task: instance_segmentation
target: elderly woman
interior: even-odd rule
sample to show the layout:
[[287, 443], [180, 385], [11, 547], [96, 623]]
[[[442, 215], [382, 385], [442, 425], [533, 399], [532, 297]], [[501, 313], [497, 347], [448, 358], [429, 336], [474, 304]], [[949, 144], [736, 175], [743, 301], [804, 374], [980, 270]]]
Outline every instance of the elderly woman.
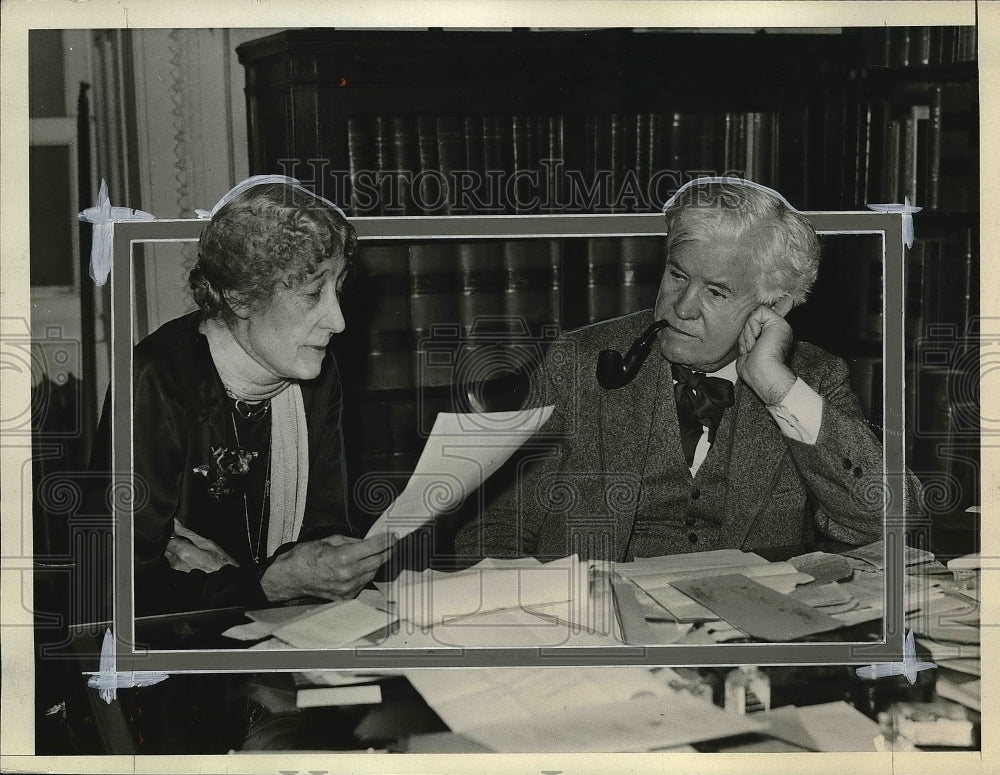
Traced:
[[253, 607], [305, 596], [333, 599], [353, 597], [370, 581], [386, 557], [389, 541], [385, 535], [367, 540], [355, 538], [346, 510], [341, 414], [342, 387], [337, 365], [327, 346], [345, 327], [340, 298], [356, 249], [356, 234], [340, 210], [290, 180], [271, 182], [266, 178], [246, 181], [224, 197], [200, 238], [198, 260], [188, 279], [199, 310], [165, 324], [134, 348], [133, 437], [137, 501], [134, 507], [135, 602], [137, 615], [238, 605]]

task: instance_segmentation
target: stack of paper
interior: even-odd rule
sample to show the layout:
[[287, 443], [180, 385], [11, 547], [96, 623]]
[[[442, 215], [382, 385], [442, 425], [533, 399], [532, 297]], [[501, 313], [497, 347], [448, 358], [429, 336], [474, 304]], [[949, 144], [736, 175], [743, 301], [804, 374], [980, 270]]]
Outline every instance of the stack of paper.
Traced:
[[735, 717], [685, 692], [669, 688], [644, 668], [622, 667], [577, 667], [569, 668], [514, 668], [451, 670], [407, 670], [407, 678], [451, 729], [493, 750], [503, 752], [601, 752], [644, 751], [764, 729], [764, 725], [750, 717]]
[[475, 647], [589, 645], [606, 646], [618, 643], [612, 598], [598, 585], [592, 591], [589, 566], [573, 556], [544, 564], [533, 558], [506, 561], [486, 560], [470, 569], [454, 573], [426, 570], [420, 573], [406, 571], [390, 584], [381, 585], [392, 609], [400, 620], [399, 629], [378, 645], [385, 647]]
[[963, 575], [960, 581], [940, 580], [930, 586], [921, 609], [907, 616], [906, 625], [916, 636], [917, 643], [929, 652], [930, 657], [939, 667], [936, 685], [937, 694], [977, 711], [981, 710], [980, 692], [981, 674], [980, 651], [980, 606], [978, 598], [979, 585], [977, 573], [975, 580]]
[[[724, 641], [749, 635], [766, 640], [778, 641], [836, 628], [842, 625], [823, 613], [817, 613], [811, 602], [820, 602], [823, 595], [814, 595], [813, 600], [799, 601], [792, 595], [799, 586], [813, 581], [813, 577], [798, 570], [789, 563], [772, 563], [753, 553], [730, 549], [641, 559], [614, 566], [615, 573], [633, 584], [638, 609], [650, 625], [651, 642], [693, 644]], [[702, 628], [678, 629], [685, 623], [690, 625], [713, 624]]]

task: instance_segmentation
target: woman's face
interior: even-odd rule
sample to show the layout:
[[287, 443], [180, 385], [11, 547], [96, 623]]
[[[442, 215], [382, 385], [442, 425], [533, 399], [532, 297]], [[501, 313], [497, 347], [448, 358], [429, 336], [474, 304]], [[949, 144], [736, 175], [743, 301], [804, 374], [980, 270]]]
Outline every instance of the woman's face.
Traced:
[[232, 333], [251, 357], [276, 376], [287, 379], [309, 380], [319, 375], [327, 347], [333, 335], [344, 331], [346, 326], [339, 299], [346, 271], [346, 261], [342, 258], [331, 258], [319, 264], [317, 271], [302, 284], [289, 288], [279, 283], [267, 307], [237, 316]]

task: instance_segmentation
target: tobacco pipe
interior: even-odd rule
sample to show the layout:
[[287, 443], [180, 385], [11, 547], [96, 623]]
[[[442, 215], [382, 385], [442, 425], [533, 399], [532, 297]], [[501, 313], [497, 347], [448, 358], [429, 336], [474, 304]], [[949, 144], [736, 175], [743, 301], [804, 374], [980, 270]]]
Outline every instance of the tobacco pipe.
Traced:
[[606, 390], [617, 389], [630, 383], [638, 373], [648, 356], [659, 332], [668, 325], [667, 320], [659, 320], [650, 325], [640, 337], [635, 340], [624, 356], [613, 349], [599, 352], [596, 373], [597, 382]]

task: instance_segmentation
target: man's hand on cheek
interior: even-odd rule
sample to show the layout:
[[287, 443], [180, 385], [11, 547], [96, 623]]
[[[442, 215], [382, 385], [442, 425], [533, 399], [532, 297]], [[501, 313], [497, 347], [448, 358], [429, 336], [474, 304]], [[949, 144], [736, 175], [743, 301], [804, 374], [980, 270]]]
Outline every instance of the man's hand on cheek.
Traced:
[[761, 305], [753, 311], [745, 324], [738, 341], [740, 356], [736, 362], [738, 375], [758, 396], [768, 407], [780, 404], [796, 381], [796, 375], [787, 367], [786, 362], [793, 343], [793, 333], [787, 321], [768, 306]]

